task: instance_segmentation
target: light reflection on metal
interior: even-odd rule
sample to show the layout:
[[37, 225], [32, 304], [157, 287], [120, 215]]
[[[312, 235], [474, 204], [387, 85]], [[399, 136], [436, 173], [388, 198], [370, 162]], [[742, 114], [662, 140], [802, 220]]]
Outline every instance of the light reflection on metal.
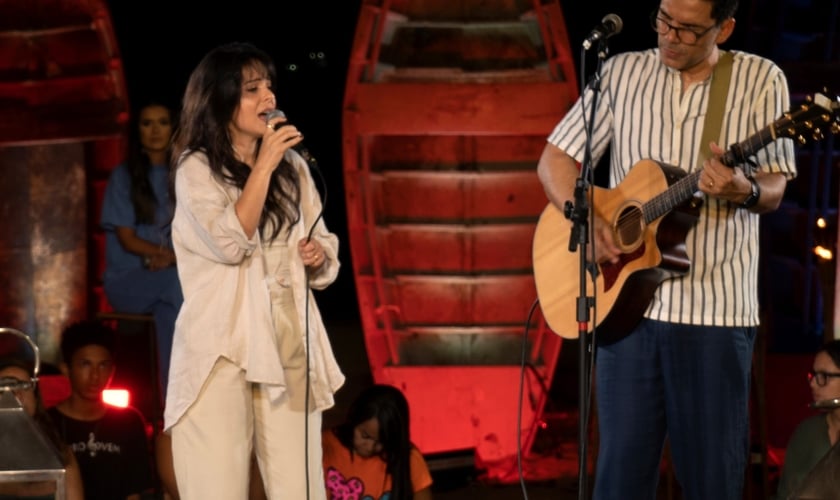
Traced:
[[[14, 393], [11, 385], [0, 385], [0, 429], [4, 429], [0, 434], [0, 482], [15, 482], [55, 481], [56, 485], [56, 498], [61, 500], [65, 499], [65, 469], [58, 452], [41, 430], [37, 423], [24, 410]], [[37, 383], [40, 361], [38, 348], [28, 335], [16, 329], [0, 327], [0, 334], [10, 334], [26, 341], [34, 354], [34, 364], [31, 383]]]

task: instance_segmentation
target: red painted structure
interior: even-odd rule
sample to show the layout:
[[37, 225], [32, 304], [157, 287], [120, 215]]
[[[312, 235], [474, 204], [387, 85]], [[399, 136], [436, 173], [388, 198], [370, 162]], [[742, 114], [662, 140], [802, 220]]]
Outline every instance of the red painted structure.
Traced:
[[101, 187], [111, 168], [122, 159], [122, 138], [128, 117], [128, 102], [122, 62], [105, 0], [34, 0], [18, 1], [0, 0], [0, 165], [8, 182], [0, 183], [0, 213], [5, 214], [0, 240], [0, 277], [5, 285], [0, 296], [0, 325], [16, 327], [34, 337], [47, 361], [53, 361], [60, 330], [69, 322], [89, 315], [99, 309], [99, 271], [105, 261], [96, 242]]
[[[412, 413], [412, 437], [425, 454], [475, 448], [478, 459], [486, 463], [514, 455], [520, 445], [526, 453], [534, 437], [561, 346], [560, 338], [548, 330], [537, 307], [531, 264], [531, 245], [535, 223], [547, 201], [534, 171], [548, 132], [579, 95], [562, 12], [557, 1], [518, 2], [511, 0], [480, 2], [365, 0], [361, 8], [347, 78], [343, 116], [343, 159], [350, 248], [368, 357], [375, 382], [398, 385], [408, 396]], [[518, 413], [521, 376], [525, 378], [521, 422]]]

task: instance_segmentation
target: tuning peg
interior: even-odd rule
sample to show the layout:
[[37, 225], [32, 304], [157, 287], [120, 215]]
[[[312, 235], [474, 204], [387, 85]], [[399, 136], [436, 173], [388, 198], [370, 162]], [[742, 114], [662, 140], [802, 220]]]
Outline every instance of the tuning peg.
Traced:
[[800, 135], [796, 138], [800, 145], [804, 145], [807, 144], [808, 141], [804, 136]]
[[833, 134], [837, 134], [840, 133], [840, 124], [839, 126], [837, 122], [833, 123], [831, 127], [831, 131]]

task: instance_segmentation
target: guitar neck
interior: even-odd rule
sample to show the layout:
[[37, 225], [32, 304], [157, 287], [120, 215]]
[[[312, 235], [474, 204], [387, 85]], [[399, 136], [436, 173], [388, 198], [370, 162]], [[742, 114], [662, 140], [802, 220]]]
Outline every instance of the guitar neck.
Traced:
[[[670, 212], [674, 208], [688, 200], [698, 191], [698, 182], [702, 169], [702, 165], [676, 182], [667, 189], [644, 204], [643, 209], [646, 223], [650, 223]], [[730, 147], [720, 158], [721, 163], [730, 167], [747, 162], [748, 158], [777, 138], [774, 126], [772, 124], [765, 127], [745, 140]]]
[[731, 167], [748, 162], [748, 158], [778, 138], [774, 123], [765, 127], [745, 140], [730, 147], [721, 157], [720, 161], [725, 165]]
[[673, 184], [665, 191], [654, 197], [643, 205], [643, 211], [645, 220], [648, 224], [654, 221], [668, 213], [675, 207], [690, 199], [698, 189], [698, 181], [702, 168], [700, 168], [683, 177]]

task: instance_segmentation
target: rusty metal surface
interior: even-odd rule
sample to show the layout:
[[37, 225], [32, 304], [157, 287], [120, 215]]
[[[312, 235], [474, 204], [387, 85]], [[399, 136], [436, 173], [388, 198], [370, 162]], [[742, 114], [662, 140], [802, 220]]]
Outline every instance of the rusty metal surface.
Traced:
[[45, 359], [52, 361], [56, 356], [59, 333], [69, 320], [83, 317], [86, 312], [87, 296], [87, 204], [82, 143], [68, 143], [40, 146], [0, 148], [0, 168], [17, 182], [3, 183], [0, 189], [0, 209], [4, 222], [0, 231], [0, 274], [7, 285], [0, 292], [0, 323], [29, 332], [41, 347]]

